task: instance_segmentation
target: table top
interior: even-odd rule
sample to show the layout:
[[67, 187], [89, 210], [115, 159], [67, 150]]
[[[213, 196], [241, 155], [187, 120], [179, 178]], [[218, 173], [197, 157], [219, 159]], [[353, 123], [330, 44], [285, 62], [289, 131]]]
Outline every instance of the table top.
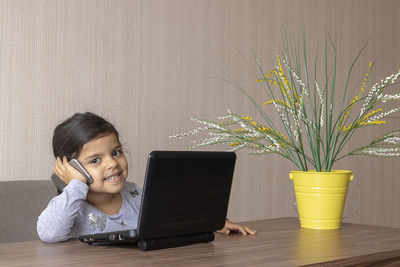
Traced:
[[301, 228], [296, 218], [279, 218], [246, 222], [245, 224], [257, 230], [258, 234], [254, 236], [244, 236], [237, 234], [232, 234], [228, 236], [216, 233], [216, 238], [213, 242], [145, 252], [138, 250], [134, 244], [113, 246], [95, 245], [87, 245], [75, 239], [65, 242], [53, 244], [47, 244], [40, 241], [35, 241], [8, 243], [0, 243], [0, 266], [69, 266], [74, 265], [125, 266], [134, 264], [144, 264], [141, 266], [216, 266], [294, 266], [334, 261], [324, 265], [343, 266], [344, 262], [383, 261], [400, 262], [400, 228], [393, 228], [344, 223], [341, 229], [333, 230], [316, 230]]

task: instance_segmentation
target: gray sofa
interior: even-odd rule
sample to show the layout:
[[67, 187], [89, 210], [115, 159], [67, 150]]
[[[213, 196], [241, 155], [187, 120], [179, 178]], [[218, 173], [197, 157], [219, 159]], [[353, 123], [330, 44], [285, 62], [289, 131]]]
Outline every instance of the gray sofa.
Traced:
[[0, 182], [0, 242], [11, 242], [35, 240], [39, 239], [36, 229], [37, 218], [53, 197], [58, 194], [53, 182], [50, 180], [22, 181], [8, 181]]

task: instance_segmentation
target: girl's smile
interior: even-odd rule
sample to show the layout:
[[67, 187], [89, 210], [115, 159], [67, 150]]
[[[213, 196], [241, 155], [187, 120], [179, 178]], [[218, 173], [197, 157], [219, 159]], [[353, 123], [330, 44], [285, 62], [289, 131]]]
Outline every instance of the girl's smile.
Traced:
[[115, 183], [121, 180], [121, 175], [119, 172], [118, 174], [112, 175], [105, 178], [104, 177], [104, 181], [112, 183]]

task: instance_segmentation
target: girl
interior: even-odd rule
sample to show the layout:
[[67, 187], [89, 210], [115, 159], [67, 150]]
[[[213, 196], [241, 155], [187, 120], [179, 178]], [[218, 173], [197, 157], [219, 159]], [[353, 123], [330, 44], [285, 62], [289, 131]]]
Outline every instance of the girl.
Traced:
[[[53, 142], [53, 150], [56, 161], [53, 172], [67, 184], [62, 193], [51, 200], [47, 207], [38, 218], [37, 229], [40, 239], [45, 242], [59, 242], [80, 235], [102, 232], [110, 232], [136, 228], [140, 206], [142, 190], [136, 184], [126, 181], [128, 173], [128, 165], [119, 140], [119, 133], [112, 124], [95, 114], [87, 112], [83, 114], [77, 113], [57, 126], [54, 131]], [[224, 228], [218, 232], [228, 234], [232, 231], [238, 231], [244, 235], [257, 233], [246, 227], [227, 220]], [[85, 168], [93, 178], [93, 182], [89, 186], [82, 174], [68, 163], [72, 158], [76, 158]]]

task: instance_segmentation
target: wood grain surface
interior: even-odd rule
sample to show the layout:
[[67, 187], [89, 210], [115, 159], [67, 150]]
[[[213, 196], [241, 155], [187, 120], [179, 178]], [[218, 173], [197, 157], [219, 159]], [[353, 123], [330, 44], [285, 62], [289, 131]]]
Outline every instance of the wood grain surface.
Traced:
[[226, 236], [217, 233], [215, 242], [160, 250], [144, 252], [139, 251], [134, 244], [114, 246], [90, 246], [75, 240], [54, 244], [47, 244], [40, 241], [32, 241], [0, 244], [0, 266], [130, 266], [134, 264], [138, 266], [276, 266], [297, 266], [332, 261], [343, 260], [342, 263], [348, 262], [352, 264], [380, 261], [384, 260], [388, 262], [398, 260], [400, 251], [400, 229], [383, 227], [352, 224], [345, 223], [341, 229], [335, 230], [313, 230], [300, 228], [297, 218], [280, 218], [247, 222], [246, 224], [258, 230], [258, 234], [254, 236], [244, 236], [237, 234]]

